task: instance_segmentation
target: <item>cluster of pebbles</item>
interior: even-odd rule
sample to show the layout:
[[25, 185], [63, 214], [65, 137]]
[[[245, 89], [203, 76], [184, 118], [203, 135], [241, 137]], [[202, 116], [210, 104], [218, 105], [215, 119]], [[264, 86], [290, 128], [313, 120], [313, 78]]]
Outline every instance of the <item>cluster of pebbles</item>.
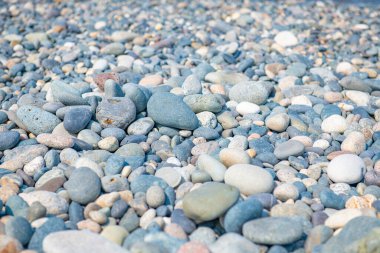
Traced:
[[84, 253], [125, 252], [138, 253], [286, 253], [379, 252], [380, 244], [380, 35], [380, 10], [378, 6], [342, 5], [327, 1], [182, 1], [9, 1], [0, 5], [0, 253]]

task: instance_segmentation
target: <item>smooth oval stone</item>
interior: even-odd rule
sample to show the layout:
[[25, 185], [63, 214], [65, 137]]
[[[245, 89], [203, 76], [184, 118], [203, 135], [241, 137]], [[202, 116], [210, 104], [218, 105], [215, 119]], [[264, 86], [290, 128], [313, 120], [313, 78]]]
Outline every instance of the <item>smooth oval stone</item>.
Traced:
[[239, 234], [233, 233], [227, 233], [219, 237], [217, 241], [216, 241], [210, 245], [209, 246], [212, 252], [225, 253], [248, 253], [246, 252], [253, 253], [257, 253], [261, 252], [260, 247]]
[[265, 125], [270, 129], [278, 132], [282, 132], [286, 130], [288, 126], [290, 121], [290, 117], [285, 113], [277, 113], [267, 117], [265, 120]]
[[165, 167], [158, 169], [155, 174], [155, 176], [164, 180], [170, 186], [174, 188], [178, 186], [181, 181], [182, 178], [180, 173], [179, 172], [179, 171], [172, 167]]
[[52, 233], [47, 236], [46, 237], [43, 242], [43, 251], [47, 253], [81, 253], [85, 252], [98, 253], [108, 252], [119, 253], [124, 253], [127, 251], [115, 243], [95, 233], [85, 230], [81, 231], [69, 230], [68, 231], [64, 231]]
[[28, 245], [28, 249], [34, 250], [38, 252], [43, 252], [42, 246], [43, 242], [47, 235], [54, 232], [61, 231], [66, 229], [64, 221], [60, 218], [52, 217], [53, 218], [48, 218], [47, 221], [37, 228], [30, 241]]
[[233, 166], [231, 165], [240, 164], [250, 164], [251, 159], [247, 153], [243, 150], [234, 148], [225, 148], [220, 151], [219, 156], [220, 160], [227, 168]]
[[206, 94], [204, 95], [197, 94], [193, 95], [185, 96], [183, 100], [191, 109], [194, 113], [199, 113], [204, 111], [217, 113], [221, 111], [224, 103], [223, 99], [214, 94]]
[[283, 245], [292, 243], [300, 239], [303, 234], [303, 230], [302, 223], [297, 220], [289, 218], [281, 217], [267, 217], [250, 221], [244, 224], [243, 229], [243, 236], [254, 242], [259, 244], [274, 245]]
[[19, 132], [13, 131], [6, 131], [4, 132], [0, 132], [0, 151], [5, 151], [3, 150], [11, 149], [16, 146], [20, 139], [20, 135]]
[[230, 99], [240, 103], [241, 102], [248, 102], [253, 103], [259, 105], [263, 104], [265, 102], [269, 95], [269, 93], [266, 82], [259, 81], [259, 82], [248, 81], [244, 81], [233, 86], [230, 91], [229, 94]]
[[58, 117], [51, 113], [45, 111], [37, 107], [33, 106], [27, 106], [29, 105], [20, 107], [17, 111], [17, 116], [27, 129], [29, 131], [36, 135], [43, 133], [51, 133], [57, 125], [61, 122]]
[[224, 218], [223, 222], [226, 232], [232, 232], [241, 234], [242, 226], [248, 221], [252, 220], [261, 216], [263, 209], [262, 203], [255, 199], [251, 198], [237, 204], [230, 208], [227, 212]]
[[224, 179], [224, 175], [226, 171], [226, 167], [220, 162], [211, 156], [207, 154], [203, 154], [198, 157], [197, 163], [197, 167], [201, 170], [205, 171], [210, 175], [213, 180], [214, 181], [218, 182], [222, 182]]
[[26, 245], [29, 241], [33, 234], [33, 231], [31, 226], [27, 220], [25, 218], [21, 217], [11, 217], [5, 224], [5, 232], [6, 234], [15, 238], [19, 241], [24, 245]]
[[304, 146], [301, 142], [293, 140], [290, 140], [279, 144], [275, 147], [274, 154], [278, 159], [283, 160], [281, 159], [286, 159], [290, 156], [296, 156], [303, 155], [305, 147]]
[[65, 105], [86, 105], [88, 104], [85, 99], [82, 98], [80, 91], [75, 88], [72, 86], [64, 82], [59, 80], [54, 80], [50, 85], [53, 96], [55, 98], [60, 102]]
[[239, 191], [235, 187], [231, 186], [221, 183], [214, 182], [210, 182], [205, 184], [199, 188], [192, 191], [186, 194], [183, 200], [183, 209], [186, 216], [192, 219], [196, 222], [199, 223], [216, 219], [226, 212], [237, 200], [239, 196]]
[[241, 102], [236, 106], [236, 110], [239, 114], [243, 115], [250, 114], [254, 114], [260, 112], [260, 107], [257, 105], [253, 103], [247, 102]]
[[349, 133], [342, 143], [341, 146], [341, 150], [344, 151], [351, 152], [358, 155], [364, 151], [365, 151], [366, 146], [366, 142], [365, 137], [361, 132], [354, 131], [350, 133]]
[[90, 121], [92, 116], [92, 112], [91, 111], [84, 108], [75, 108], [70, 110], [65, 114], [63, 124], [64, 124], [64, 128], [70, 133], [74, 134], [79, 132], [85, 128]]
[[147, 107], [148, 116], [152, 118], [155, 122], [160, 124], [164, 126], [177, 128], [179, 129], [192, 130], [196, 129], [199, 125], [199, 121], [195, 114], [186, 103], [184, 103], [180, 97], [170, 93], [164, 92], [156, 93], [149, 99]]
[[345, 183], [352, 184], [360, 182], [362, 180], [366, 167], [364, 161], [359, 156], [351, 154], [344, 154], [336, 157], [330, 162], [327, 168], [327, 174], [330, 179], [336, 183]]
[[272, 175], [267, 171], [257, 166], [246, 164], [237, 164], [230, 167], [225, 174], [225, 178], [224, 179], [226, 184], [234, 186], [238, 188], [241, 193], [248, 196], [258, 193], [269, 193], [272, 191], [274, 183]]
[[69, 136], [57, 134], [39, 134], [36, 139], [39, 143], [51, 148], [60, 149], [70, 148], [73, 147], [74, 143], [73, 138], [72, 138]]
[[95, 200], [99, 195], [101, 191], [101, 183], [99, 178], [97, 174], [88, 168], [79, 168], [74, 170], [70, 176], [69, 180], [64, 184], [65, 189], [67, 189], [69, 195], [72, 200], [81, 204], [87, 204]]
[[111, 127], [115, 127], [119, 128], [124, 129], [131, 123], [135, 120], [136, 116], [136, 108], [133, 102], [127, 97], [115, 97], [113, 98], [104, 98], [99, 104], [96, 110], [96, 118], [99, 122], [103, 128]]
[[330, 133], [335, 133], [333, 132], [342, 133], [348, 128], [348, 125], [345, 118], [340, 115], [333, 114], [325, 119], [324, 119], [321, 125], [321, 130], [322, 128], [323, 132]]
[[63, 171], [59, 169], [53, 169], [48, 171], [39, 178], [34, 187], [38, 190], [44, 190], [54, 192], [59, 189], [63, 185], [66, 180], [65, 176]]

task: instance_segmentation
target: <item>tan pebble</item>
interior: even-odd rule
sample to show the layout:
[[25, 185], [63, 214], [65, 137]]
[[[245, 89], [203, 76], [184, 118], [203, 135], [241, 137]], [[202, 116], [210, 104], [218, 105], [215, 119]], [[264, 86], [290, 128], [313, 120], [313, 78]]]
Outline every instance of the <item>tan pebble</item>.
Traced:
[[247, 151], [246, 149], [247, 154], [252, 158], [256, 156], [256, 151], [253, 149], [248, 149]]
[[327, 159], [330, 160], [331, 160], [340, 155], [347, 154], [353, 154], [352, 152], [344, 151], [334, 151], [327, 155]]
[[184, 244], [178, 249], [177, 253], [208, 253], [210, 252], [206, 245], [203, 244], [199, 242], [193, 241], [191, 241]]
[[343, 95], [339, 92], [326, 92], [324, 95], [324, 99], [330, 103], [333, 103], [341, 101], [343, 99]]
[[369, 208], [373, 205], [372, 204], [376, 199], [376, 197], [370, 194], [366, 194], [368, 195], [360, 196], [353, 196], [349, 198], [346, 202], [345, 207], [348, 208]]
[[79, 230], [89, 230], [93, 232], [98, 233], [101, 231], [101, 226], [97, 223], [91, 220], [86, 219], [88, 220], [83, 220], [77, 223], [77, 226]]
[[20, 242], [12, 237], [5, 235], [0, 235], [0, 252], [3, 253], [18, 253], [22, 251], [23, 247]]
[[99, 196], [101, 197], [96, 198], [98, 199], [94, 202], [98, 205], [103, 208], [106, 207], [112, 207], [112, 206], [116, 200], [117, 201], [120, 197], [120, 194], [117, 192], [113, 192], [106, 194]]
[[131, 191], [127, 190], [123, 191], [121, 191], [119, 192], [120, 196], [121, 199], [125, 201], [125, 202], [129, 204], [133, 199], [133, 193]]
[[165, 227], [164, 232], [165, 232], [171, 236], [173, 236], [173, 237], [186, 240], [187, 238], [187, 236], [185, 232], [181, 226], [175, 223], [173, 223], [166, 226]]

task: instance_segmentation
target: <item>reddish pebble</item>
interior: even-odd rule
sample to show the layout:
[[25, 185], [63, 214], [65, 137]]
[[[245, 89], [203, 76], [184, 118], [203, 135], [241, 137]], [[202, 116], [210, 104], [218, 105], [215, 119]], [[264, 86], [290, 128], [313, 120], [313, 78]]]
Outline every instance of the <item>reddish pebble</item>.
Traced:
[[110, 73], [101, 73], [94, 76], [93, 79], [97, 86], [103, 91], [104, 89], [104, 85], [106, 80], [111, 79], [115, 81], [117, 83], [119, 83], [120, 80], [118, 74], [113, 72], [108, 72]]
[[206, 245], [202, 244], [203, 243], [196, 242], [190, 241], [192, 242], [188, 242], [182, 245], [177, 252], [178, 253], [208, 253], [210, 252]]

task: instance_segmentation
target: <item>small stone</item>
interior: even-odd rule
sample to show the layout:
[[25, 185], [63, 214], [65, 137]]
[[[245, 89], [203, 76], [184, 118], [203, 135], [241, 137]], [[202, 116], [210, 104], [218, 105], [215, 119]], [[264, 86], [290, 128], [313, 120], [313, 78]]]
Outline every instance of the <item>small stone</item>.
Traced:
[[25, 218], [21, 217], [11, 217], [5, 224], [5, 231], [8, 236], [11, 236], [17, 239], [21, 244], [26, 245], [29, 241], [33, 234], [33, 231], [31, 226], [27, 220]]
[[0, 132], [0, 151], [5, 151], [3, 150], [11, 149], [16, 146], [20, 139], [20, 135], [18, 132], [14, 131], [6, 131], [4, 132]]
[[105, 238], [92, 232], [86, 231], [80, 231], [71, 230], [67, 231], [64, 231], [52, 233], [46, 237], [43, 243], [43, 251], [47, 253], [79, 253], [88, 252], [97, 253], [106, 252], [121, 253], [125, 253], [125, 249]]
[[193, 130], [199, 126], [199, 122], [195, 114], [188, 105], [183, 102], [181, 98], [173, 94], [169, 93], [162, 92], [154, 94], [149, 100], [147, 106], [148, 116], [152, 118], [155, 122], [165, 126], [172, 127], [180, 129]]
[[100, 235], [105, 238], [121, 246], [124, 240], [128, 235], [129, 234], [127, 230], [121, 226], [111, 225], [109, 225], [104, 228]]
[[21, 107], [17, 111], [17, 116], [22, 122], [26, 126], [27, 130], [31, 132], [36, 135], [44, 133], [51, 133], [56, 126], [61, 122], [58, 117], [37, 107], [33, 106], [26, 105]]
[[116, 137], [112, 136], [110, 136], [103, 139], [98, 142], [98, 147], [101, 149], [106, 150], [112, 152], [116, 151], [119, 147], [119, 142]]
[[221, 163], [217, 160], [211, 156], [207, 154], [203, 154], [198, 157], [197, 164], [197, 166], [199, 169], [204, 171], [208, 173], [214, 181], [218, 182], [222, 182], [224, 180], [224, 176], [226, 171], [226, 167]]
[[271, 86], [266, 83], [261, 81], [257, 82], [253, 82], [249, 81], [251, 82], [244, 82], [237, 84], [231, 88], [229, 95], [230, 99], [240, 103], [241, 102], [248, 102], [253, 103], [259, 105], [263, 104], [265, 102], [269, 95], [269, 91], [267, 87]]
[[69, 195], [72, 200], [77, 202], [81, 204], [87, 204], [95, 200], [99, 196], [101, 189], [101, 183], [99, 178], [97, 174], [90, 169], [86, 168], [79, 168], [74, 170], [68, 180], [64, 185], [67, 190]]
[[62, 135], [56, 134], [39, 134], [36, 139], [39, 143], [51, 148], [60, 149], [70, 148], [73, 147], [74, 143], [73, 138], [72, 138], [69, 136]]
[[279, 200], [284, 202], [290, 199], [296, 200], [299, 196], [299, 192], [297, 187], [295, 185], [287, 183], [286, 183], [278, 186], [274, 189], [273, 194]]
[[297, 38], [292, 32], [288, 31], [281, 31], [275, 36], [274, 41], [278, 44], [283, 47], [290, 47], [294, 46], [298, 44], [298, 40]]
[[348, 127], [348, 125], [345, 118], [339, 115], [332, 115], [324, 119], [321, 125], [322, 130], [327, 133], [334, 133], [332, 132], [343, 133]]
[[239, 192], [235, 187], [226, 185], [221, 183], [212, 182], [205, 184], [201, 187], [186, 194], [183, 200], [183, 208], [186, 216], [194, 220], [198, 223], [205, 221], [209, 221], [217, 218], [226, 212], [237, 200], [239, 196]]
[[180, 183], [182, 179], [182, 178], [180, 174], [175, 168], [169, 167], [164, 167], [156, 171], [155, 176], [159, 178], [162, 178], [166, 183], [167, 181], [168, 185], [174, 188], [178, 186]]
[[103, 128], [112, 127], [116, 127], [124, 129], [131, 123], [133, 122], [136, 116], [136, 108], [133, 102], [129, 98], [125, 97], [121, 98], [116, 97], [112, 98], [107, 98], [103, 99], [101, 103], [98, 106], [96, 110], [96, 118], [102, 126]]
[[259, 112], [260, 112], [260, 107], [256, 104], [248, 102], [243, 102], [245, 101], [241, 102], [236, 106], [236, 111], [240, 114], [244, 116], [244, 115], [249, 114], [255, 114]]
[[[281, 217], [267, 217], [250, 221], [244, 224], [243, 229], [243, 236], [256, 243], [270, 245], [283, 245], [292, 243], [300, 239], [303, 234], [303, 230], [301, 222], [297, 220], [289, 218]], [[286, 233], [283, 232], [286, 231]]]
[[339, 211], [329, 216], [327, 220], [325, 221], [325, 225], [333, 229], [337, 229], [342, 227], [346, 225], [348, 222], [356, 217], [364, 215], [361, 213], [363, 212], [358, 209], [344, 209]]
[[[91, 111], [84, 108], [73, 108], [66, 113], [64, 117], [64, 128], [70, 133], [75, 134], [79, 132], [85, 128], [90, 121], [92, 116], [92, 112]], [[77, 120], [80, 119], [82, 120]]]
[[220, 161], [228, 168], [236, 164], [250, 164], [251, 159], [249, 155], [244, 151], [239, 149], [227, 148], [223, 149], [222, 149], [219, 154]]
[[229, 185], [237, 187], [241, 193], [248, 196], [253, 194], [260, 193], [271, 192], [273, 188], [273, 184], [274, 184], [272, 175], [266, 170], [256, 166], [247, 164], [237, 164], [230, 167], [225, 174], [225, 183]]
[[358, 155], [364, 151], [366, 146], [366, 142], [365, 137], [361, 132], [354, 131], [350, 133], [349, 133], [347, 137], [344, 140], [341, 145], [341, 150], [344, 151], [350, 152]]
[[157, 186], [152, 186], [147, 190], [146, 195], [146, 200], [148, 205], [153, 208], [156, 208], [164, 204], [165, 200], [165, 195], [164, 191], [161, 187]]
[[344, 154], [336, 157], [330, 162], [327, 168], [327, 174], [330, 179], [336, 183], [343, 183], [352, 184], [357, 183], [362, 180], [366, 166], [361, 158], [355, 155], [351, 154]]
[[290, 156], [298, 156], [303, 154], [304, 152], [305, 147], [304, 146], [301, 142], [293, 140], [290, 140], [283, 143], [277, 145], [274, 151], [274, 155], [279, 159], [284, 160], [282, 159], [286, 159]]

